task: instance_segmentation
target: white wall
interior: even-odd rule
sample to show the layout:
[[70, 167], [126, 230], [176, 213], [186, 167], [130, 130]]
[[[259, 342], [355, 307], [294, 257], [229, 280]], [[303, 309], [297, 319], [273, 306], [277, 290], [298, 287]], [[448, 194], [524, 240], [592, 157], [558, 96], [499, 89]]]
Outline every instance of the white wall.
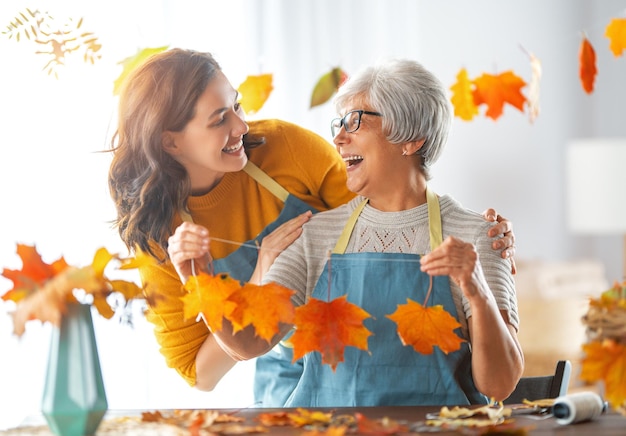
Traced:
[[[481, 117], [469, 123], [456, 119], [446, 152], [434, 169], [432, 185], [440, 193], [450, 192], [467, 206], [480, 211], [492, 205], [515, 223], [517, 258], [555, 260], [591, 257], [604, 262], [609, 282], [621, 277], [621, 237], [573, 236], [565, 226], [563, 162], [568, 139], [586, 136], [625, 136], [626, 58], [614, 58], [602, 33], [611, 18], [625, 15], [625, 0], [475, 0], [422, 1], [418, 0], [312, 0], [150, 1], [112, 0], [105, 2], [22, 0], [0, 3], [0, 30], [24, 7], [42, 8], [58, 18], [84, 16], [84, 29], [94, 31], [103, 45], [101, 62], [91, 67], [73, 61], [57, 81], [40, 72], [41, 58], [27, 53], [28, 42], [15, 43], [0, 35], [0, 85], [2, 144], [0, 163], [0, 267], [19, 268], [14, 246], [18, 242], [35, 244], [48, 262], [64, 255], [69, 263], [85, 265], [100, 245], [121, 253], [125, 249], [108, 224], [115, 214], [105, 185], [109, 156], [95, 152], [105, 148], [113, 126], [115, 100], [112, 96], [112, 81], [120, 72], [117, 62], [144, 47], [166, 45], [212, 51], [236, 86], [249, 74], [273, 72], [275, 91], [257, 117], [278, 117], [304, 125], [330, 139], [328, 125], [335, 112], [331, 105], [308, 109], [310, 93], [318, 77], [338, 64], [348, 72], [386, 56], [414, 57], [438, 74], [444, 83], [452, 85], [459, 69], [465, 66], [471, 76], [510, 70], [530, 81], [530, 66], [520, 44], [540, 58], [543, 66], [541, 115], [533, 125], [513, 107], [506, 107], [503, 117], [495, 121]], [[250, 363], [229, 375], [215, 394], [199, 393], [187, 387], [161, 360], [148, 325], [139, 318], [134, 330], [108, 322], [96, 322], [110, 408], [126, 408], [250, 406]], [[28, 412], [37, 411], [50, 328], [32, 324], [21, 342], [12, 336], [5, 304], [0, 307], [0, 427], [17, 423]], [[599, 74], [595, 94], [586, 96], [579, 85], [577, 57], [581, 31], [585, 29], [598, 54]], [[10, 288], [10, 282], [0, 279], [0, 294]]]

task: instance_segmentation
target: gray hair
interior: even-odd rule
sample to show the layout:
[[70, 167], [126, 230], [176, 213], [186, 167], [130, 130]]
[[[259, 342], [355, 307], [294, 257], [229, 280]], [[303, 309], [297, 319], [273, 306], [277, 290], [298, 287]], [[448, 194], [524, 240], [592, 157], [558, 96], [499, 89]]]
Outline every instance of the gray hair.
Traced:
[[405, 59], [395, 59], [367, 67], [349, 78], [339, 90], [334, 100], [335, 106], [339, 112], [352, 101], [363, 98], [371, 105], [371, 109], [383, 114], [382, 123], [383, 132], [391, 143], [398, 144], [426, 139], [419, 153], [422, 163], [422, 169], [427, 180], [430, 179], [429, 168], [440, 156], [446, 141], [452, 120], [452, 112], [446, 89], [438, 78], [416, 61]]

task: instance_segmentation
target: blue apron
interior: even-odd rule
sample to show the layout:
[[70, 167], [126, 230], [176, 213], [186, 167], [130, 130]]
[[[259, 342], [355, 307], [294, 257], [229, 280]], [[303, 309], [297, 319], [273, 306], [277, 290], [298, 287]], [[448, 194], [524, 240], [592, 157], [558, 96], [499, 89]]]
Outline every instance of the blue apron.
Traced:
[[[397, 334], [397, 325], [385, 316], [396, 311], [398, 305], [407, 303], [407, 298], [423, 304], [431, 279], [419, 269], [419, 255], [398, 253], [344, 253], [353, 228], [367, 200], [365, 200], [352, 214], [331, 256], [332, 270], [329, 298], [328, 262], [313, 292], [312, 297], [328, 301], [346, 294], [348, 301], [361, 307], [373, 316], [363, 322], [373, 334], [369, 339], [369, 352], [346, 346], [343, 362], [339, 363], [334, 373], [330, 365], [322, 365], [319, 351], [304, 355], [304, 369], [301, 379], [287, 403], [286, 407], [313, 407], [415, 405], [453, 405], [486, 404], [488, 399], [475, 389], [471, 375], [471, 356], [468, 342], [462, 343], [460, 350], [446, 355], [436, 346], [432, 355], [423, 355], [415, 351], [412, 346], [403, 346]], [[458, 319], [447, 276], [433, 277], [433, 289], [426, 305], [441, 305], [453, 316]], [[438, 197], [427, 189], [431, 250], [443, 242]]]
[[[213, 272], [227, 272], [232, 277], [242, 281], [247, 281], [251, 276], [256, 265], [258, 254], [258, 248], [263, 238], [285, 222], [309, 210], [315, 213], [316, 209], [291, 194], [249, 160], [243, 170], [261, 185], [284, 202], [284, 206], [276, 220], [271, 223], [256, 236], [253, 240], [247, 241], [235, 251], [226, 257], [213, 260]], [[292, 364], [293, 350], [282, 341], [270, 351], [256, 359], [256, 370], [254, 380], [254, 391], [255, 405], [262, 407], [283, 407], [298, 381], [302, 372], [302, 358]], [[181, 217], [186, 221], [192, 221], [191, 217], [186, 212], [181, 212]]]

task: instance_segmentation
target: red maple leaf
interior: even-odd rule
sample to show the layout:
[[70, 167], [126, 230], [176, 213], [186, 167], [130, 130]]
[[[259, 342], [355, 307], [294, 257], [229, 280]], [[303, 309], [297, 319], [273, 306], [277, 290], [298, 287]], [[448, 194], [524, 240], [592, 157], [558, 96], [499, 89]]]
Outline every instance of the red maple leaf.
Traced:
[[365, 310], [347, 301], [346, 295], [327, 302], [312, 297], [305, 305], [300, 306], [295, 309], [295, 331], [289, 341], [294, 347], [293, 362], [311, 351], [319, 351], [322, 356], [322, 363], [331, 365], [334, 372], [338, 363], [344, 361], [344, 347], [353, 346], [359, 349], [367, 351], [368, 347], [367, 340], [372, 333], [363, 325], [363, 321], [371, 316]]

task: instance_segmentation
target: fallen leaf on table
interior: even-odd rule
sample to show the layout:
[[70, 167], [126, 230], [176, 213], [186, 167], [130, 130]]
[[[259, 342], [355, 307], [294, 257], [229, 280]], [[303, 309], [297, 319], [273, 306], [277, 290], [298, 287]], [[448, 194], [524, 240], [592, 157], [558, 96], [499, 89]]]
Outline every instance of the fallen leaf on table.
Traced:
[[453, 331], [461, 326], [456, 319], [452, 316], [440, 305], [425, 307], [411, 299], [407, 299], [407, 304], [399, 305], [394, 313], [386, 316], [397, 324], [398, 334], [403, 344], [411, 346], [418, 352], [422, 354], [432, 354], [434, 346], [438, 346], [445, 354], [456, 351], [460, 348], [460, 344], [465, 341]]
[[408, 427], [404, 425], [400, 424], [396, 421], [386, 417], [378, 419], [371, 419], [362, 414], [357, 412], [355, 415], [357, 421], [358, 433], [361, 434], [390, 435], [409, 431]]
[[367, 340], [372, 333], [363, 325], [363, 320], [371, 316], [359, 306], [349, 303], [345, 295], [328, 302], [312, 298], [304, 305], [295, 308], [295, 332], [288, 340], [294, 347], [293, 362], [310, 352], [317, 351], [321, 353], [323, 364], [329, 364], [334, 372], [339, 362], [344, 361], [344, 350], [346, 346], [352, 346], [367, 351], [368, 347]]

